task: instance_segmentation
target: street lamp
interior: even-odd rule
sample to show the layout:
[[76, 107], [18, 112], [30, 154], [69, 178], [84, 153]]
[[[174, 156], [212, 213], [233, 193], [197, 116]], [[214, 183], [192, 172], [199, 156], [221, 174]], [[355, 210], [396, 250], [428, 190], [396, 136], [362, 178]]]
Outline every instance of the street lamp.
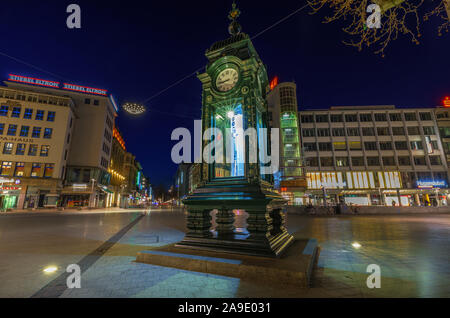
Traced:
[[91, 184], [92, 182], [91, 193], [91, 201], [90, 199], [91, 203], [90, 206], [91, 208], [95, 207], [95, 200], [94, 189], [94, 185], [96, 180], [94, 179], [90, 179]]

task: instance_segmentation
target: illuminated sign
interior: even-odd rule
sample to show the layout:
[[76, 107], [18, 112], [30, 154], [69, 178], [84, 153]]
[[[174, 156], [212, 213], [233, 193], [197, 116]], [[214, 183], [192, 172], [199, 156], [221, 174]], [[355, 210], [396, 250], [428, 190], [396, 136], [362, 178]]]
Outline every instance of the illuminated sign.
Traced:
[[447, 182], [444, 180], [430, 180], [432, 181], [426, 180], [418, 180], [417, 183], [417, 187], [420, 188], [446, 188], [447, 186]]
[[12, 81], [18, 82], [35, 85], [50, 87], [55, 88], [59, 88], [59, 82], [52, 81], [34, 78], [30, 77], [20, 76], [19, 75], [9, 74], [9, 80]]
[[116, 102], [113, 96], [114, 95], [110, 95], [111, 104], [112, 102], [114, 109], [115, 107], [116, 112], [118, 112], [118, 107]]
[[450, 107], [450, 98], [448, 95], [443, 101], [444, 108], [445, 107]]
[[72, 84], [64, 83], [62, 89], [75, 91], [84, 93], [101, 95], [106, 96], [107, 94], [107, 90], [100, 89], [88, 87], [77, 85]]
[[273, 90], [278, 84], [278, 76], [275, 76], [270, 83], [270, 89]]

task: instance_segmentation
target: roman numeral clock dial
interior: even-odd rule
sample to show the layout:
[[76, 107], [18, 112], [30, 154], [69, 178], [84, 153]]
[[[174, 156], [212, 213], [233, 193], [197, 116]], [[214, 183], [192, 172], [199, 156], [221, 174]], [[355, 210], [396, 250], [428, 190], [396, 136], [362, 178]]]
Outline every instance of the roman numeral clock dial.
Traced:
[[225, 92], [229, 91], [234, 88], [237, 83], [239, 78], [239, 74], [238, 73], [235, 69], [231, 68], [228, 68], [220, 72], [216, 79], [216, 86], [219, 91], [224, 92]]

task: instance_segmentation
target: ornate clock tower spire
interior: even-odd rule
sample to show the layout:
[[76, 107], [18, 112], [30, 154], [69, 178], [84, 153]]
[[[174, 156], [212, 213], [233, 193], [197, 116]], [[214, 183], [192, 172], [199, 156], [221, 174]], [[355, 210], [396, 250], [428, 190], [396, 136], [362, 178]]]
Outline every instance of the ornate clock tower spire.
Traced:
[[237, 18], [240, 16], [241, 12], [237, 7], [235, 1], [233, 1], [232, 8], [229, 14], [228, 18], [232, 21], [229, 26], [228, 30], [231, 35], [238, 35], [241, 31], [241, 25], [237, 22]]

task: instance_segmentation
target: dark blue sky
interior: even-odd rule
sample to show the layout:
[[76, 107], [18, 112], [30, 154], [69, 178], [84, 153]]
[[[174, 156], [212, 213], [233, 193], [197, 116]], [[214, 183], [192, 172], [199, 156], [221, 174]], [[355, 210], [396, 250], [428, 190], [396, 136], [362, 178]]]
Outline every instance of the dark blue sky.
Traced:
[[[3, 4], [0, 14], [1, 51], [58, 75], [52, 76], [0, 55], [0, 74], [5, 80], [9, 72], [52, 80], [69, 80], [74, 83], [109, 90], [121, 104], [125, 101], [143, 101], [206, 64], [205, 51], [212, 43], [227, 38], [228, 15], [232, 1], [197, 0], [193, 1], [79, 1], [28, 1], [16, 0]], [[278, 75], [281, 81], [297, 81], [299, 109], [325, 108], [335, 105], [363, 105], [392, 104], [405, 107], [426, 107], [439, 105], [444, 95], [450, 95], [450, 36], [437, 37], [437, 19], [425, 24], [421, 44], [417, 46], [404, 37], [389, 45], [384, 59], [369, 50], [358, 52], [355, 48], [346, 46], [341, 41], [346, 37], [339, 24], [322, 24], [322, 16], [309, 14], [304, 10], [254, 40], [254, 45], [268, 68], [269, 78]], [[125, 138], [127, 149], [136, 155], [153, 184], [169, 183], [176, 170], [169, 153], [174, 143], [170, 139], [172, 129], [179, 127], [193, 128], [193, 118], [199, 118], [201, 113], [201, 86], [196, 76], [192, 77], [145, 104], [149, 110], [143, 117], [134, 118], [121, 111], [117, 123]], [[242, 13], [240, 20], [244, 32], [254, 35], [305, 4], [306, 0], [249, 1], [237, 1]], [[76, 30], [66, 28], [66, 7], [71, 3], [79, 4], [82, 11], [82, 29]]]

